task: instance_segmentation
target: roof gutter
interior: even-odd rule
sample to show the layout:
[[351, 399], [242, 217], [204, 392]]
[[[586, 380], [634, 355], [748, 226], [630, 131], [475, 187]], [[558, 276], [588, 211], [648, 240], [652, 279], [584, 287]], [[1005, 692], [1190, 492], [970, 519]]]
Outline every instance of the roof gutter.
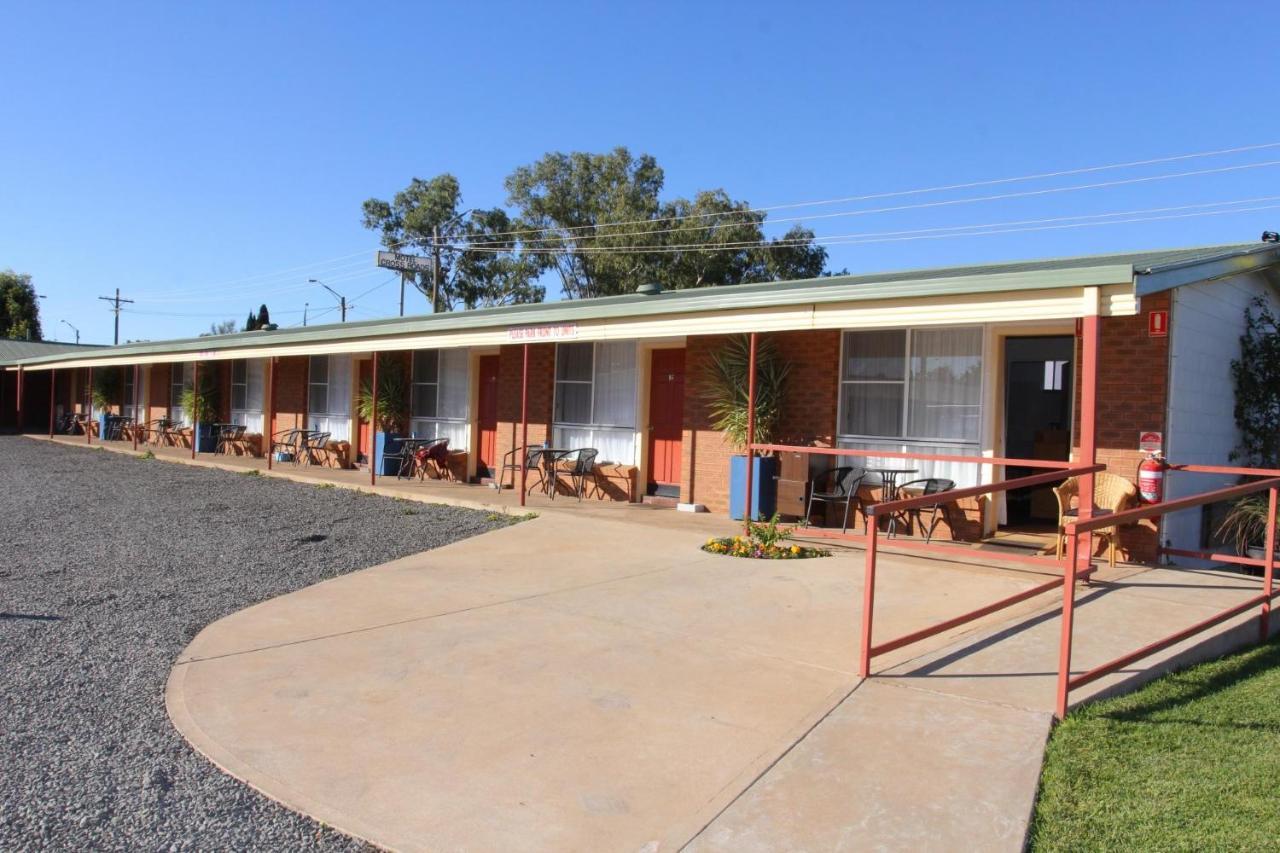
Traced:
[[1280, 263], [1280, 246], [1270, 246], [1265, 248], [1210, 260], [1195, 260], [1135, 270], [1135, 292], [1138, 297], [1169, 290], [1182, 286], [1200, 282], [1211, 281], [1261, 270]]

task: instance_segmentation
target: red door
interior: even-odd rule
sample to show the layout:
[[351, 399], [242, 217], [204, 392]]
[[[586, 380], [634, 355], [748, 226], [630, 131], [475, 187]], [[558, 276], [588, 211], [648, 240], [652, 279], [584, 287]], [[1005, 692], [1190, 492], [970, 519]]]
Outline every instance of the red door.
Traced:
[[479, 357], [478, 428], [477, 466], [477, 477], [495, 477], [498, 462], [496, 455], [498, 418], [498, 377], [499, 357], [495, 355]]
[[681, 445], [683, 422], [685, 349], [659, 349], [652, 352], [649, 412], [649, 442], [648, 447], [650, 492], [679, 489], [681, 469]]
[[[372, 458], [372, 450], [371, 446], [372, 434], [369, 422], [357, 415], [358, 438], [357, 442], [358, 454], [362, 460], [367, 461]], [[359, 361], [359, 369], [358, 390], [372, 385], [372, 359]]]

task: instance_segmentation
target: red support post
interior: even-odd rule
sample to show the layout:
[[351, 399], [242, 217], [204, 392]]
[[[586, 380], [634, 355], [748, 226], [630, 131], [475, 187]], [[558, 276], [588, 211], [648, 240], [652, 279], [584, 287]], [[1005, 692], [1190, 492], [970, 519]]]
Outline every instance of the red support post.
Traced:
[[[1079, 464], [1088, 466], [1097, 463], [1097, 397], [1100, 339], [1100, 317], [1095, 313], [1082, 319], [1081, 361], [1080, 368], [1081, 392], [1080, 431], [1080, 455]], [[1080, 478], [1078, 518], [1082, 521], [1092, 518], [1094, 511], [1094, 492], [1095, 476], [1090, 472]], [[1084, 536], [1084, 560], [1091, 562], [1093, 550], [1093, 536], [1087, 532]]]
[[1270, 620], [1271, 602], [1273, 594], [1277, 514], [1277, 499], [1278, 491], [1276, 487], [1272, 487], [1269, 491], [1269, 502], [1267, 528], [1267, 533], [1265, 541], [1264, 566], [1264, 589], [1265, 597], [1262, 604], [1262, 610], [1260, 620], [1260, 642], [1266, 642], [1270, 633]]
[[85, 430], [87, 444], [92, 444], [92, 433], [93, 411], [92, 401], [93, 397], [93, 367], [88, 367], [88, 386], [87, 390], [89, 403], [84, 426]]
[[1070, 532], [1069, 560], [1063, 568], [1063, 602], [1061, 624], [1059, 670], [1055, 710], [1055, 714], [1058, 720], [1064, 719], [1067, 711], [1072, 651], [1075, 585], [1080, 537], [1072, 525]]
[[273, 464], [273, 455], [272, 448], [274, 429], [277, 365], [277, 357], [273, 356], [269, 358], [269, 386], [267, 394], [267, 411], [264, 418], [265, 425], [264, 432], [264, 439], [268, 471], [272, 470]]
[[525, 343], [523, 347], [523, 358], [521, 396], [521, 445], [518, 455], [520, 459], [520, 506], [526, 506], [526, 492], [528, 451], [527, 394], [529, 358], [529, 344]]
[[870, 677], [876, 566], [878, 524], [871, 524], [876, 520], [873, 515], [867, 522], [862, 622], [861, 629], [861, 650], [859, 668], [859, 675], [863, 678]]
[[369, 455], [370, 477], [371, 486], [376, 486], [377, 459], [376, 454], [376, 432], [379, 420], [378, 415], [378, 354], [375, 350], [371, 355], [372, 364], [371, 371], [371, 407], [369, 429], [370, 451]]
[[54, 434], [55, 420], [56, 380], [56, 369], [51, 369], [49, 381], [49, 394], [50, 398], [49, 407], [49, 437], [51, 440]]
[[[195, 407], [193, 404], [193, 410], [190, 414], [189, 412], [192, 426], [191, 437], [191, 458], [196, 459], [196, 449], [198, 441], [199, 423], [196, 417]], [[193, 361], [193, 382], [192, 386], [195, 393], [192, 401], [200, 399], [198, 391], [199, 387], [199, 361]]]
[[753, 513], [753, 468], [755, 428], [756, 376], [758, 332], [751, 332], [749, 339], [747, 421], [744, 517], [744, 530], [749, 531]]
[[132, 432], [132, 449], [136, 452], [138, 443], [138, 436], [141, 425], [139, 421], [140, 370], [139, 365], [135, 364], [133, 368], [133, 387], [134, 391], [133, 408], [133, 418], [134, 422]]

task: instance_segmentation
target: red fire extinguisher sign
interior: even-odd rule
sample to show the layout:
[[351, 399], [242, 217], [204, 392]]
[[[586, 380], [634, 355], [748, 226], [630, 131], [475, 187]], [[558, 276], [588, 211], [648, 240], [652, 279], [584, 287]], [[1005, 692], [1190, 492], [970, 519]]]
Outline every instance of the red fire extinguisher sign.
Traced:
[[1148, 329], [1149, 337], [1166, 337], [1168, 334], [1168, 310], [1153, 310], [1148, 313]]

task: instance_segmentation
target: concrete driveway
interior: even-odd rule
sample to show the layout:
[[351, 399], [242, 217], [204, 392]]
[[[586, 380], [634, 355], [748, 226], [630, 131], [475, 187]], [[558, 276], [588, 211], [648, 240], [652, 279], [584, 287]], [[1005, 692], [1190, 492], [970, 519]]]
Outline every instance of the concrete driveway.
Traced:
[[[1054, 593], [876, 661], [881, 677], [862, 684], [855, 675], [862, 552], [806, 561], [740, 561], [698, 551], [707, 534], [731, 531], [727, 522], [672, 513], [634, 513], [625, 521], [556, 510], [534, 520], [310, 587], [221, 619], [197, 636], [173, 670], [165, 697], [171, 718], [192, 744], [227, 771], [291, 807], [379, 845], [402, 850], [866, 850], [1019, 850], [1023, 843], [1049, 727], [1056, 660]], [[1083, 596], [1081, 623], [1097, 626], [1079, 648], [1080, 664], [1100, 663], [1249, 593], [1247, 578], [1123, 570], [1128, 576]], [[1043, 579], [1023, 572], [883, 554], [878, 580], [877, 637], [893, 636], [1004, 597]], [[1225, 626], [1207, 651], [1177, 646], [1138, 676], [1256, 637], [1256, 625], [1243, 618]], [[1110, 689], [1136, 673], [1100, 680], [1092, 691]]]

